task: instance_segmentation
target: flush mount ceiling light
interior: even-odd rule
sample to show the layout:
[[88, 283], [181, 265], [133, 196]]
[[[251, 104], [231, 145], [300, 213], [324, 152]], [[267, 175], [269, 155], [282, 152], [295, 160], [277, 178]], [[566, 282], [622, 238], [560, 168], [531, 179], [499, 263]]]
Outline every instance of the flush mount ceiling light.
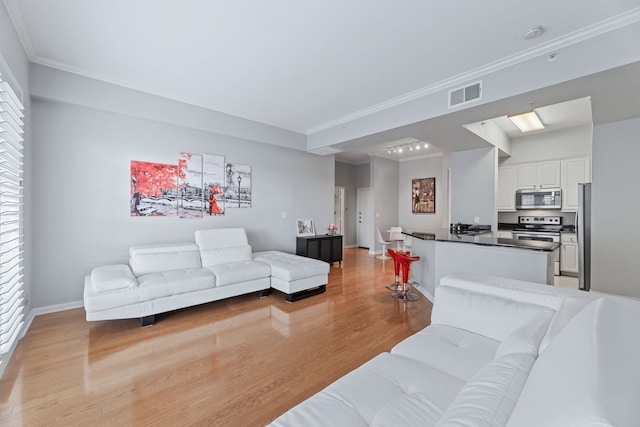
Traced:
[[524, 112], [513, 114], [506, 116], [524, 133], [544, 129], [544, 125], [534, 110], [530, 110]]

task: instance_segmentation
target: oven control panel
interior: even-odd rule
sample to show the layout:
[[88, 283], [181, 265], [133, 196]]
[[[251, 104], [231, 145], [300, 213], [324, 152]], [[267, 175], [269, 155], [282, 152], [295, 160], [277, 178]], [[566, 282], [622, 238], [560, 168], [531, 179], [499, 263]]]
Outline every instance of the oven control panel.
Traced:
[[524, 224], [547, 225], [561, 225], [562, 221], [562, 217], [558, 216], [519, 216], [519, 224]]

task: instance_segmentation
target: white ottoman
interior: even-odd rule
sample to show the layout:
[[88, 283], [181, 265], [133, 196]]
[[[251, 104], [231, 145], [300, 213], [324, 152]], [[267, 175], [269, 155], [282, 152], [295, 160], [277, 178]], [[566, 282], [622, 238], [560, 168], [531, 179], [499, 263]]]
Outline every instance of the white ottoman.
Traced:
[[266, 251], [264, 252], [258, 252], [253, 254], [254, 260], [267, 264], [271, 267], [271, 287], [285, 293], [287, 302], [293, 302], [297, 300], [325, 292], [328, 281], [328, 275], [331, 265], [323, 261], [277, 251]]

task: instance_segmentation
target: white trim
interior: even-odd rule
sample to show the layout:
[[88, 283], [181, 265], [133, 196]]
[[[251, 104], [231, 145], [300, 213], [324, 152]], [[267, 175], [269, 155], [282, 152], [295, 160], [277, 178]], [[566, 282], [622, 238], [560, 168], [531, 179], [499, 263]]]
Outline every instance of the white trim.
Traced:
[[[534, 58], [578, 43], [640, 21], [640, 6], [619, 15], [604, 20], [528, 49], [516, 53], [433, 84], [377, 104], [314, 127], [307, 129], [306, 134], [310, 135], [394, 107], [440, 91], [452, 86], [466, 86], [466, 81], [477, 80], [486, 75], [524, 62]], [[452, 110], [465, 104], [458, 104], [450, 108]]]
[[83, 308], [84, 304], [82, 300], [77, 301], [72, 302], [53, 305], [43, 307], [35, 308], [32, 311], [34, 317], [40, 315], [53, 313], [79, 308]]

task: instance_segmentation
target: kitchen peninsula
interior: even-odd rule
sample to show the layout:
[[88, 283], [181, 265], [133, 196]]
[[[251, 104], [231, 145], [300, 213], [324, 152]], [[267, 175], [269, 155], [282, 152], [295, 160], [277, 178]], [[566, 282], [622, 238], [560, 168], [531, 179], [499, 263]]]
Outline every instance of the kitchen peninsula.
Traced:
[[466, 272], [506, 277], [553, 285], [554, 273], [554, 253], [561, 247], [559, 243], [498, 238], [497, 233], [459, 234], [444, 229], [435, 231], [419, 232], [407, 231], [403, 233], [411, 238], [412, 255], [420, 256], [421, 260], [412, 264], [412, 280], [419, 284], [419, 290], [432, 300], [436, 285], [444, 275], [454, 272]]

